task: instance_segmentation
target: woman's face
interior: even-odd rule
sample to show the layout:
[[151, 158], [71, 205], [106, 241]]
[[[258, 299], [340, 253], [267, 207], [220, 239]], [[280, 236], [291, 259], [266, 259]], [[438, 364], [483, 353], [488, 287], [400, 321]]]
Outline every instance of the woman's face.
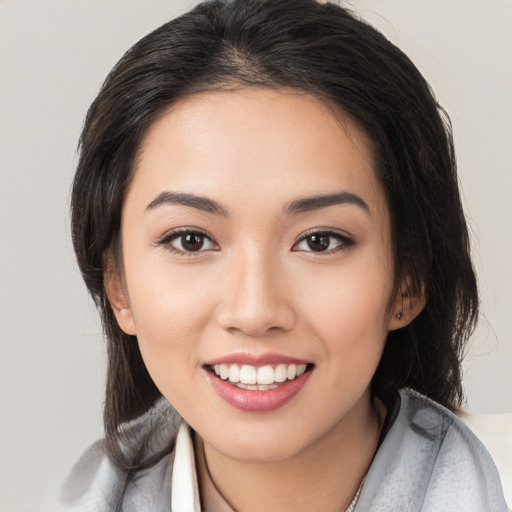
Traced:
[[106, 284], [121, 328], [127, 333], [136, 335], [144, 361], [159, 390], [209, 446], [235, 459], [275, 460], [289, 457], [313, 445], [327, 433], [343, 427], [354, 413], [369, 404], [368, 386], [380, 359], [388, 330], [395, 327], [394, 280], [389, 217], [384, 194], [376, 178], [367, 139], [350, 120], [342, 121], [310, 95], [253, 88], [229, 92], [202, 93], [176, 104], [152, 126], [145, 138], [122, 214], [123, 279]]

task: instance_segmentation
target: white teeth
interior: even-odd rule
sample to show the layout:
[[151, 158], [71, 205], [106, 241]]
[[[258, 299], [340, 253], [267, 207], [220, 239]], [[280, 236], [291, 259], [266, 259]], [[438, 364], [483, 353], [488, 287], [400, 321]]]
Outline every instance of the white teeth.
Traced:
[[258, 390], [263, 390], [276, 389], [278, 386], [274, 384], [265, 385], [261, 384], [258, 384]]
[[276, 389], [278, 386], [275, 384], [265, 385], [261, 384], [249, 385], [238, 382], [239, 383], [234, 383], [235, 387], [242, 388], [240, 389], [255, 390], [266, 391], [272, 389]]
[[240, 382], [244, 384], [256, 384], [257, 382], [257, 374], [256, 369], [254, 366], [248, 365], [243, 365], [240, 370], [239, 379], [240, 377]]
[[229, 372], [229, 380], [234, 383], [239, 382], [240, 378], [240, 368], [238, 365], [234, 364], [230, 365]]
[[266, 385], [274, 383], [275, 379], [275, 373], [272, 367], [270, 366], [264, 366], [257, 369], [257, 383], [262, 385]]
[[220, 367], [220, 375], [221, 379], [225, 380], [228, 378], [229, 374], [229, 366], [226, 364], [221, 364]]
[[285, 364], [281, 364], [276, 367], [275, 372], [275, 382], [279, 382], [280, 383], [285, 381], [287, 377], [287, 368]]
[[297, 366], [294, 364], [289, 364], [287, 368], [287, 379], [289, 380], [293, 380], [297, 375]]
[[300, 377], [306, 371], [307, 365], [285, 364], [279, 364], [275, 367], [268, 365], [257, 367], [251, 365], [223, 364], [219, 364], [212, 366], [214, 373], [223, 380], [229, 380], [230, 382], [243, 389], [266, 390], [278, 387], [275, 383], [280, 383]]

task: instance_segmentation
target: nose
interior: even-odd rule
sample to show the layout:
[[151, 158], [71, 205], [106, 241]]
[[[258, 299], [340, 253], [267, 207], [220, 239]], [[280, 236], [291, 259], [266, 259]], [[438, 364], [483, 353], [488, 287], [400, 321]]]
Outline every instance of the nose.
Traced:
[[221, 327], [231, 332], [239, 332], [252, 337], [261, 337], [272, 331], [287, 331], [291, 329], [295, 320], [295, 315], [291, 302], [290, 287], [286, 285], [286, 273], [279, 263], [259, 251], [247, 252], [231, 262], [228, 275], [225, 281], [224, 296], [218, 314], [218, 320]]

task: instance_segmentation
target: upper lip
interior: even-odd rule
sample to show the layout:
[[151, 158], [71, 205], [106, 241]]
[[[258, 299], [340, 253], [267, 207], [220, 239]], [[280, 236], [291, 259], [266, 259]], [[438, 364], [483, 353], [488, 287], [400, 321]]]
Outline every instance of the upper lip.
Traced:
[[274, 353], [257, 354], [259, 355], [244, 353], [233, 353], [209, 360], [204, 364], [207, 366], [212, 366], [220, 364], [233, 364], [259, 366], [282, 364], [292, 364], [301, 365], [310, 363], [310, 361], [285, 355]]

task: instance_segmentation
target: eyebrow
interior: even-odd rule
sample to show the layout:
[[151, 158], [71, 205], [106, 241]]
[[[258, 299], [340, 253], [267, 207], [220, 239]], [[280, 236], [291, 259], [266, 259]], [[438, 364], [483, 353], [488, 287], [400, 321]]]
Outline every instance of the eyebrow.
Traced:
[[161, 193], [146, 207], [146, 211], [152, 210], [162, 205], [171, 204], [178, 204], [194, 208], [205, 212], [228, 217], [229, 215], [226, 209], [214, 200], [201, 196], [189, 193], [177, 192], [170, 192], [166, 191]]
[[291, 215], [299, 214], [308, 212], [331, 206], [346, 204], [358, 206], [371, 216], [370, 208], [366, 202], [359, 196], [349, 192], [341, 192], [332, 194], [318, 195], [298, 199], [291, 202], [285, 207], [285, 213]]
[[[295, 215], [312, 211], [336, 205], [341, 205], [346, 204], [358, 206], [371, 216], [370, 210], [367, 204], [361, 197], [349, 192], [338, 192], [340, 193], [317, 195], [294, 200], [287, 205], [284, 209], [285, 214], [290, 215]], [[146, 211], [152, 210], [160, 206], [168, 204], [178, 204], [194, 208], [209, 213], [219, 215], [225, 217], [229, 217], [228, 211], [221, 205], [217, 202], [204, 196], [200, 196], [190, 193], [165, 191], [161, 193], [146, 207]]]

